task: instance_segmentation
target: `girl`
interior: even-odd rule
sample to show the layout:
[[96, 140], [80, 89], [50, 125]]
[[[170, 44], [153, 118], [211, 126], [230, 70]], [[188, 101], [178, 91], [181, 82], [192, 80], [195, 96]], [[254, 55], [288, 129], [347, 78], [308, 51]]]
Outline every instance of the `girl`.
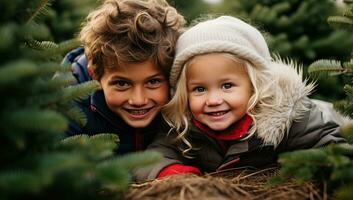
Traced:
[[224, 16], [200, 23], [192, 27], [181, 35], [177, 42], [175, 59], [171, 71], [170, 82], [175, 94], [162, 112], [165, 118], [172, 128], [167, 136], [152, 144], [150, 148], [161, 152], [165, 158], [159, 165], [149, 169], [139, 170], [137, 174], [140, 180], [166, 176], [181, 173], [193, 173], [198, 174], [231, 168], [248, 167], [258, 168], [276, 163], [277, 155], [282, 152], [298, 149], [313, 148], [344, 141], [339, 135], [339, 126], [335, 121], [330, 112], [322, 113], [316, 105], [307, 97], [313, 89], [313, 85], [303, 82], [296, 66], [292, 63], [286, 63], [271, 58], [266, 42], [258, 30], [246, 23], [236, 18], [228, 16]]
[[78, 107], [87, 115], [87, 124], [83, 126], [71, 123], [66, 135], [86, 134], [93, 135], [99, 133], [115, 133], [119, 135], [120, 144], [117, 153], [122, 154], [135, 151], [144, 150], [156, 135], [156, 130], [162, 129], [160, 111], [162, 106], [169, 100], [168, 85], [169, 72], [173, 61], [175, 45], [184, 23], [184, 18], [164, 0], [106, 0], [101, 6], [89, 14], [80, 32], [80, 40], [84, 43], [84, 48], [75, 49], [65, 57], [64, 62], [72, 64], [73, 73], [79, 84], [94, 79], [100, 83], [101, 90], [95, 92], [86, 99], [77, 102]]

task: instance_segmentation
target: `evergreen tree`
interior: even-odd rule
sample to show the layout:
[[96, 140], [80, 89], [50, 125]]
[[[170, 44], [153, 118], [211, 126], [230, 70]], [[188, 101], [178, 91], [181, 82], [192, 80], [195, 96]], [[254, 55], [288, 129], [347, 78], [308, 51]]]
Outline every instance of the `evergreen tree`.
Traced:
[[50, 31], [51, 37], [52, 40], [57, 42], [66, 40], [74, 37], [77, 33], [84, 18], [89, 14], [89, 12], [98, 6], [98, 0], [61, 0], [59, 1], [54, 1], [48, 10], [47, 14], [44, 17], [43, 21], [48, 27]]
[[[281, 177], [277, 177], [279, 181], [284, 179], [282, 178], [293, 176], [301, 181], [316, 180], [328, 183], [327, 188], [334, 192], [334, 196], [338, 199], [352, 199], [353, 195], [353, 124], [347, 124], [342, 130], [343, 136], [347, 138], [348, 144], [333, 144], [327, 147], [318, 149], [303, 150], [282, 154], [279, 160], [282, 165], [280, 173]], [[328, 59], [324, 60], [319, 60], [313, 63], [309, 67], [309, 72], [314, 73], [345, 76], [345, 80], [347, 80], [344, 90], [346, 94], [346, 98], [334, 103], [334, 107], [344, 115], [353, 118], [353, 57], [348, 61], [342, 61]], [[330, 25], [348, 30], [353, 31], [353, 5], [352, 3], [343, 16], [337, 16], [329, 17], [328, 21]], [[341, 38], [343, 42], [346, 38]]]
[[208, 13], [209, 12], [209, 8], [207, 4], [202, 0], [193, 0], [189, 1], [181, 0], [168, 0], [169, 4], [173, 6], [184, 16], [187, 21], [187, 22], [191, 22], [193, 19], [198, 18], [204, 14]]
[[68, 117], [80, 123], [85, 123], [85, 117], [74, 105], [73, 101], [86, 97], [89, 93], [98, 88], [98, 83], [93, 81], [80, 85], [72, 85], [74, 78], [71, 73], [71, 66], [62, 66], [57, 62], [62, 60], [62, 56], [67, 50], [77, 46], [78, 42], [74, 40], [63, 42], [59, 44], [42, 40], [50, 37], [49, 29], [39, 20], [48, 9], [49, 0], [15, 0], [11, 1], [0, 0], [0, 91], [2, 95], [0, 99], [1, 106], [0, 115], [0, 199], [115, 199], [127, 188], [131, 178], [130, 171], [134, 167], [150, 163], [157, 159], [158, 155], [149, 153], [133, 154], [121, 157], [113, 157], [113, 150], [117, 147], [118, 136], [110, 134], [103, 134], [90, 137], [82, 135], [64, 139], [64, 133], [68, 125]]
[[[237, 16], [243, 18], [264, 31], [271, 51], [283, 57], [288, 57], [296, 60], [304, 64], [305, 70], [307, 65], [318, 59], [326, 58], [347, 59], [353, 46], [353, 39], [346, 31], [332, 29], [325, 23], [328, 16], [335, 15], [340, 11], [333, 0], [290, 0], [286, 1], [272, 0], [240, 0], [236, 1], [230, 0], [224, 0], [224, 3], [213, 9], [216, 12], [225, 13]], [[341, 89], [340, 79], [336, 77], [331, 77], [319, 81], [318, 88], [315, 98], [335, 100], [342, 98], [344, 94]], [[341, 38], [346, 38], [345, 42], [341, 42]]]

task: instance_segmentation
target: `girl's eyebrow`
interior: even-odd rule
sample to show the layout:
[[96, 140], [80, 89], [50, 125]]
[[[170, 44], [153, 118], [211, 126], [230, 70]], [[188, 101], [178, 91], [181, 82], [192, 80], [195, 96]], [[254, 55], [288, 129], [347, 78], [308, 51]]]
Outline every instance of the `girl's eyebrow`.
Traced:
[[199, 81], [187, 81], [187, 85], [199, 85], [203, 83]]

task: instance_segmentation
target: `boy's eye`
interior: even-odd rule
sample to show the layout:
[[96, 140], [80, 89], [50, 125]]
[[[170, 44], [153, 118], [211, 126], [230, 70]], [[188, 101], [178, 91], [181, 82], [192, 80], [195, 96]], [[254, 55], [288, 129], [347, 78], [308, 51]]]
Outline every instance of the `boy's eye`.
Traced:
[[233, 85], [232, 83], [231, 83], [226, 83], [222, 85], [222, 89], [229, 89], [234, 86]]
[[154, 88], [159, 87], [160, 83], [161, 85], [162, 80], [160, 79], [155, 78], [157, 79], [152, 79], [147, 82], [148, 86]]
[[117, 88], [122, 90], [126, 89], [130, 87], [130, 83], [126, 81], [122, 80], [119, 80], [115, 81], [115, 84]]
[[201, 87], [196, 87], [192, 90], [197, 93], [201, 93], [205, 91], [205, 88]]

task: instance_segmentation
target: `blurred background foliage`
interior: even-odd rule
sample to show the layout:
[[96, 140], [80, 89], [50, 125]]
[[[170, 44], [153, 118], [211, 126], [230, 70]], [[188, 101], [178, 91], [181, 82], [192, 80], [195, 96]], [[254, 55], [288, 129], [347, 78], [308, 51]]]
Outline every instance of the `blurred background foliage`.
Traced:
[[[350, 51], [353, 46], [353, 37], [348, 33], [343, 30], [334, 29], [328, 25], [326, 21], [329, 16], [340, 14], [346, 8], [345, 4], [338, 0], [289, 0], [285, 1], [275, 0], [180, 0], [169, 0], [167, 1], [183, 14], [189, 23], [198, 18], [209, 15], [216, 16], [225, 14], [239, 17], [257, 27], [264, 32], [270, 48], [273, 53], [285, 58], [289, 58], [293, 59], [304, 66], [304, 73], [306, 77], [307, 66], [316, 60], [324, 58], [331, 59], [347, 60], [350, 56]], [[45, 18], [45, 23], [47, 24], [48, 36], [52, 41], [59, 42], [74, 37], [77, 33], [81, 23], [85, 16], [103, 0], [62, 0], [60, 1], [54, 1]], [[329, 78], [317, 80], [318, 86], [312, 97], [331, 101], [339, 99], [344, 96], [342, 81], [340, 77], [327, 77]], [[343, 43], [341, 38], [345, 38]], [[314, 76], [311, 80], [316, 80]]]
[[95, 8], [99, 5], [101, 1], [93, 0], [57, 0], [53, 1], [45, 16], [45, 21], [44, 21], [47, 25], [50, 31], [52, 41], [59, 42], [65, 40], [70, 39], [76, 35], [79, 29], [81, 23], [91, 10]]
[[[209, 15], [214, 16], [227, 14], [239, 17], [262, 30], [266, 36], [271, 52], [279, 55], [284, 58], [289, 58], [293, 59], [298, 63], [304, 65], [304, 73], [306, 77], [307, 66], [311, 63], [321, 58], [332, 59], [347, 60], [350, 56], [351, 50], [353, 46], [353, 39], [348, 32], [330, 27], [326, 22], [328, 17], [342, 13], [347, 6], [339, 0], [288, 0], [286, 1], [274, 0], [178, 0], [169, 0], [167, 1], [186, 17], [189, 24], [195, 19], [202, 18]], [[46, 35], [55, 42], [59, 42], [76, 36], [82, 21], [92, 9], [96, 7], [102, 0], [62, 0], [60, 1], [53, 1], [45, 17], [45, 22], [47, 25]], [[343, 90], [342, 77], [327, 77], [329, 78], [317, 80], [318, 86], [312, 98], [322, 99], [332, 101], [342, 98], [344, 94]], [[311, 80], [316, 80], [314, 76]]]
[[[262, 30], [265, 35], [272, 53], [277, 54], [284, 58], [294, 59], [298, 63], [304, 65], [304, 73], [307, 77], [307, 66], [316, 60], [324, 58], [346, 60], [349, 58], [353, 44], [353, 39], [348, 32], [331, 28], [326, 22], [328, 16], [337, 15], [343, 11], [346, 5], [338, 1], [328, 0], [289, 0], [285, 1], [275, 0], [224, 0], [214, 4], [202, 4], [202, 8], [198, 15], [194, 14], [198, 9], [194, 9], [192, 16], [200, 16], [210, 14], [216, 15], [221, 15], [225, 14], [239, 17]], [[328, 77], [324, 79], [317, 80], [318, 85], [313, 97], [330, 101], [341, 99], [344, 95], [341, 77]], [[181, 13], [189, 11], [182, 8], [182, 1], [175, 1], [176, 7], [180, 6]], [[316, 77], [308, 77], [312, 80], [316, 80]], [[342, 38], [346, 39], [342, 43]]]
[[[304, 66], [304, 71], [306, 75], [308, 65], [314, 61], [324, 58], [332, 59], [347, 60], [350, 56], [351, 50], [353, 46], [353, 38], [350, 33], [343, 30], [334, 29], [329, 26], [326, 21], [329, 16], [337, 15], [343, 11], [346, 5], [338, 1], [328, 0], [289, 0], [285, 1], [275, 0], [239, 0], [235, 1], [229, 0], [225, 0], [221, 3], [216, 5], [211, 8], [212, 12], [237, 16], [244, 19], [264, 31], [271, 51], [276, 54], [293, 59]], [[343, 85], [340, 77], [327, 77], [329, 78], [317, 80], [318, 85], [317, 90], [312, 97], [331, 101], [339, 99], [345, 95], [342, 89]], [[344, 37], [344, 42], [341, 41]]]

